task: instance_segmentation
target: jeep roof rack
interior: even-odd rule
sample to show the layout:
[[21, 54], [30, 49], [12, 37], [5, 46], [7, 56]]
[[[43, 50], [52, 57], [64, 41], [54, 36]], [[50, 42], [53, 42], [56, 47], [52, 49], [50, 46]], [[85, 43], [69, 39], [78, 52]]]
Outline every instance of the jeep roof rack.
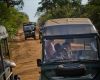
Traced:
[[69, 24], [92, 24], [90, 20], [87, 18], [61, 18], [59, 19], [53, 19], [49, 20], [45, 23], [45, 27], [55, 25], [63, 25], [66, 24], [64, 25]]

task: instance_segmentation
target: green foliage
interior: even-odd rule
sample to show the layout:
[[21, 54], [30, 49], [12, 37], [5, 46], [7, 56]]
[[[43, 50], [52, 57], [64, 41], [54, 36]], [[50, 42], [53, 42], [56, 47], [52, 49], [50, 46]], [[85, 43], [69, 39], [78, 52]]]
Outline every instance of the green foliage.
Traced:
[[46, 20], [56, 18], [63, 18], [67, 17], [65, 18], [74, 17], [79, 17], [81, 12], [80, 10], [81, 6], [81, 0], [43, 0], [40, 2], [41, 6], [36, 10], [39, 12], [44, 12], [43, 16], [42, 14], [41, 17], [39, 19], [39, 21], [38, 21], [40, 25], [44, 24]]
[[7, 7], [11, 7], [18, 6], [20, 8], [22, 8], [24, 4], [23, 0], [2, 0], [1, 3], [6, 3]]
[[40, 26], [44, 25], [45, 21], [47, 21], [49, 19], [53, 19], [52, 14], [43, 14], [43, 16], [42, 14], [38, 20], [38, 22], [39, 26]]
[[0, 24], [4, 25], [7, 29], [9, 33], [10, 37], [15, 35], [15, 34], [17, 30], [23, 23], [28, 21], [28, 16], [26, 14], [19, 12], [17, 11], [19, 10], [14, 9], [16, 8], [10, 7], [9, 8], [5, 5], [7, 4], [0, 3]]
[[100, 1], [98, 0], [94, 0], [93, 2], [93, 0], [89, 2], [88, 9], [89, 9], [88, 13], [92, 15], [88, 16], [91, 18], [96, 27], [100, 30]]
[[97, 28], [98, 29], [100, 30], [100, 1], [98, 0], [87, 0], [90, 1], [86, 4], [88, 5], [83, 5], [81, 4], [81, 0], [43, 0], [39, 3], [42, 5], [38, 8], [37, 12], [40, 12], [45, 14], [41, 15], [38, 21], [38, 22], [40, 25], [40, 26], [44, 24], [46, 20], [56, 18], [66, 18], [75, 17], [73, 18], [78, 17], [83, 17], [90, 18], [94, 24]]
[[100, 30], [100, 1], [98, 0], [89, 0], [89, 3], [86, 5], [84, 9], [84, 13], [82, 15], [83, 17], [87, 17], [90, 18], [96, 27], [96, 28]]

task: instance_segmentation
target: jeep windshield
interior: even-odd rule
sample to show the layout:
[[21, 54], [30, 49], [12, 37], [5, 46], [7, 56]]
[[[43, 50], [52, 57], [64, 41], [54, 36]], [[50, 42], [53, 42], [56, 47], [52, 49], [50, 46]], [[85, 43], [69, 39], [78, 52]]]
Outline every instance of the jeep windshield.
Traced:
[[34, 26], [32, 25], [24, 25], [24, 31], [30, 31], [34, 30]]
[[45, 45], [44, 54], [45, 52], [44, 57], [44, 61], [45, 63], [48, 62], [46, 63], [51, 62], [55, 62], [68, 61], [66, 62], [71, 61], [87, 61], [98, 60], [98, 56], [97, 43], [96, 38], [75, 38], [71, 39], [57, 39], [49, 40], [45, 40]]

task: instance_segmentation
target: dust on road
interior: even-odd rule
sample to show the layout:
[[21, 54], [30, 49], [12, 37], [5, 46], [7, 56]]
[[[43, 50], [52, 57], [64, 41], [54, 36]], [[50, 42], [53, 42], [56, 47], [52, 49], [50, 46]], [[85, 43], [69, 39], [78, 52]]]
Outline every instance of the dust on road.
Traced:
[[25, 40], [24, 41], [24, 37], [23, 34], [22, 33], [23, 33], [22, 30], [19, 30], [18, 34], [21, 34], [23, 35], [18, 35], [17, 36], [15, 42], [13, 42], [14, 45], [12, 49], [11, 48], [12, 54], [12, 58], [15, 62], [17, 66], [16, 67], [14, 70], [14, 72], [20, 76], [21, 78], [21, 80], [39, 80], [39, 68], [37, 66], [36, 61], [39, 57], [40, 59], [41, 53], [41, 45], [39, 40], [35, 40], [32, 38]]

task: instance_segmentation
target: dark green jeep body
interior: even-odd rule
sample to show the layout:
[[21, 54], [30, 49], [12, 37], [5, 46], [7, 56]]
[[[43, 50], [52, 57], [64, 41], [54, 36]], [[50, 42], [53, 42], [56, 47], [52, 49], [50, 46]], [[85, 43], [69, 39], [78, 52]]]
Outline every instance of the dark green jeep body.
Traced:
[[42, 58], [37, 60], [37, 65], [41, 68], [40, 79], [41, 80], [100, 80], [100, 37], [94, 26], [89, 19], [85, 18], [65, 18], [63, 19], [58, 19], [48, 20], [45, 24], [43, 28], [42, 35]]

